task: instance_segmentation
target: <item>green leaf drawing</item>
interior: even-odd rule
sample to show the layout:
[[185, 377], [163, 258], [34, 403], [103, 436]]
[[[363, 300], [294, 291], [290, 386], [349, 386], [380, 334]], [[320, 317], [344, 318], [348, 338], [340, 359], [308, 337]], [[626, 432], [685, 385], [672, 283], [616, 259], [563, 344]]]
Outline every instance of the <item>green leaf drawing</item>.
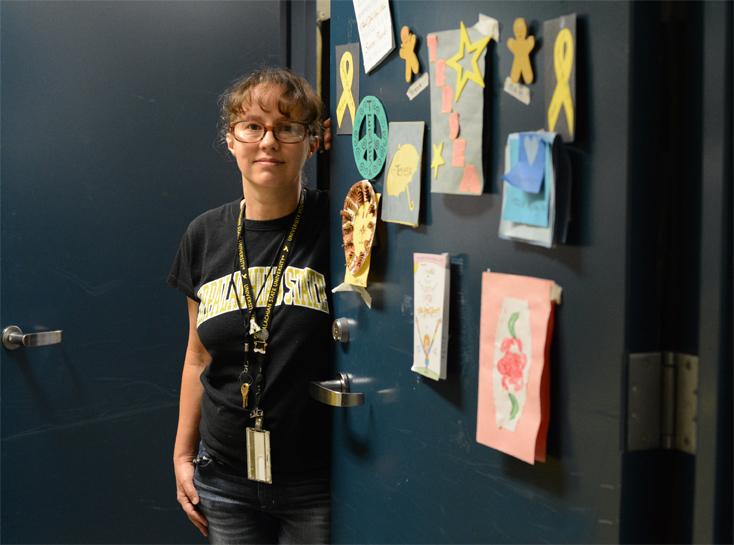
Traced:
[[517, 336], [515, 330], [515, 325], [519, 318], [520, 314], [519, 312], [514, 312], [510, 317], [508, 323], [508, 328], [512, 337], [517, 339]]
[[519, 404], [515, 396], [511, 393], [509, 393], [509, 396], [512, 406], [510, 414], [510, 420], [514, 420], [517, 415], [519, 411]]

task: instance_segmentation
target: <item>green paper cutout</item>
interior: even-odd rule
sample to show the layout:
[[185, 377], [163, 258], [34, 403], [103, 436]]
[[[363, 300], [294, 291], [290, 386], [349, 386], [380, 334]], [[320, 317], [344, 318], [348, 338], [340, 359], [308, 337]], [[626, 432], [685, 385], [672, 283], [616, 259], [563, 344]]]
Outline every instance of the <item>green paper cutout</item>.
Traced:
[[[352, 141], [354, 157], [359, 172], [366, 180], [375, 179], [382, 169], [386, 160], [388, 144], [388, 126], [386, 114], [383, 106], [376, 96], [365, 96], [360, 103], [355, 117], [352, 135]], [[364, 136], [360, 137], [363, 123], [365, 125]], [[376, 129], [380, 129], [377, 135]]]

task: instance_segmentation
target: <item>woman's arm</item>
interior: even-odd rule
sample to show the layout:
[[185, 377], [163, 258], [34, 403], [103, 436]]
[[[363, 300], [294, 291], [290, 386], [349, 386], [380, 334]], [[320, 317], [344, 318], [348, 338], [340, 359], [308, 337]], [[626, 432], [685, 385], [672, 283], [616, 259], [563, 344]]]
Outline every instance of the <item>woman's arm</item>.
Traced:
[[177, 492], [177, 499], [187, 516], [203, 535], [207, 535], [207, 520], [195, 507], [200, 501], [193, 483], [194, 469], [193, 460], [197, 454], [199, 438], [199, 426], [203, 388], [200, 381], [200, 375], [213, 359], [200, 341], [196, 327], [199, 303], [187, 297], [189, 324], [189, 334], [182, 375], [178, 423], [173, 458]]

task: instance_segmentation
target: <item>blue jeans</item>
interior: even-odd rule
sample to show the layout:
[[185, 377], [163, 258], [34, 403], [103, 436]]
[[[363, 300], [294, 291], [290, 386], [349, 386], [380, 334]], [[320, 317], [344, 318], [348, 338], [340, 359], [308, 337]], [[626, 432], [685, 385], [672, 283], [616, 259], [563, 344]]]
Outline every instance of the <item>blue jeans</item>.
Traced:
[[245, 474], [239, 475], [210, 456], [202, 444], [197, 458], [194, 483], [200, 498], [199, 508], [208, 521], [209, 542], [216, 545], [281, 543], [286, 544], [328, 544], [330, 537], [330, 486], [328, 478], [322, 477], [279, 482], [274, 478], [273, 484], [249, 481]]

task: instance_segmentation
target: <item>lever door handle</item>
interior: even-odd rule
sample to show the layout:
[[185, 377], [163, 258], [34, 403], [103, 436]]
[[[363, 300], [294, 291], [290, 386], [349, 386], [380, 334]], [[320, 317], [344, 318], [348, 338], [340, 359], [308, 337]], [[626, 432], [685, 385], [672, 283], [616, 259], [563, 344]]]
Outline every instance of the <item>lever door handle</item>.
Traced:
[[61, 343], [63, 331], [59, 330], [24, 334], [20, 327], [12, 325], [3, 329], [2, 334], [2, 343], [5, 348], [9, 350], [14, 350], [21, 347], [31, 347], [51, 345]]
[[364, 393], [350, 392], [350, 379], [348, 375], [344, 373], [338, 373], [338, 379], [318, 382], [313, 380], [309, 386], [309, 392], [312, 398], [322, 403], [336, 407], [350, 407], [362, 405], [364, 402]]

